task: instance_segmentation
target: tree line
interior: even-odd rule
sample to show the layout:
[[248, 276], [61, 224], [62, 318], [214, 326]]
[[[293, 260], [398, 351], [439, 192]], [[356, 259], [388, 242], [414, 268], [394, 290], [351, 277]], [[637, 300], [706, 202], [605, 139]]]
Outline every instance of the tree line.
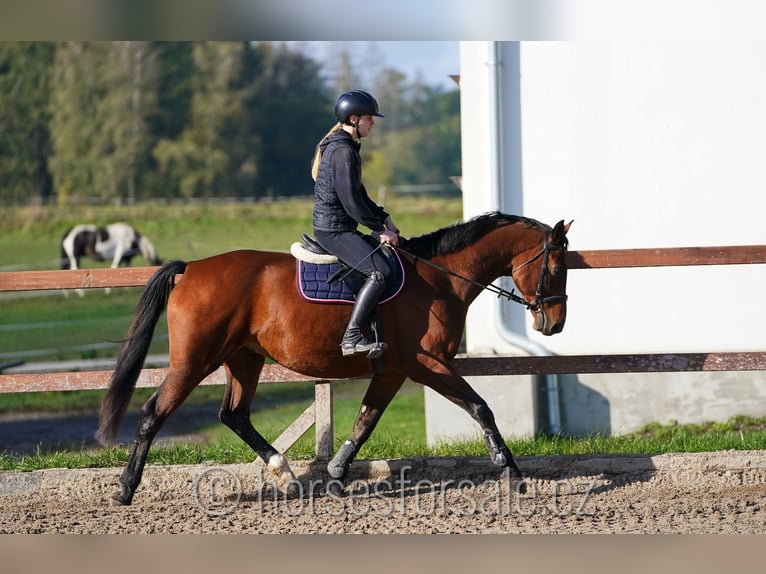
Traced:
[[131, 203], [149, 199], [273, 198], [312, 194], [310, 163], [318, 140], [334, 125], [333, 104], [339, 92], [360, 87], [375, 94], [386, 117], [361, 147], [365, 163], [364, 179], [369, 189], [379, 185], [410, 185], [444, 183], [460, 172], [459, 92], [408, 80], [401, 72], [369, 62], [356, 67], [352, 54], [342, 50], [330, 69], [307, 54], [281, 43], [225, 42], [2, 42], [0, 50], [0, 204], [11, 205], [38, 202], [65, 204], [88, 201]]

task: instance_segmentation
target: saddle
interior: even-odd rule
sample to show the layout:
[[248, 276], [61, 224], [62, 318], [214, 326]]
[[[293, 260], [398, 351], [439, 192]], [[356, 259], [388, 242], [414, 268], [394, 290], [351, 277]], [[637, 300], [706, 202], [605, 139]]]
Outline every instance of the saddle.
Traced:
[[[302, 242], [294, 242], [289, 249], [296, 260], [296, 284], [299, 294], [306, 300], [317, 303], [354, 303], [355, 297], [365, 280], [364, 274], [348, 266], [326, 250], [315, 240], [306, 234], [301, 234]], [[389, 302], [399, 294], [404, 284], [405, 276], [403, 265], [397, 252], [384, 245], [380, 249], [386, 256], [395, 271], [395, 279], [390, 282], [380, 300], [379, 305]], [[369, 241], [376, 241], [370, 237]]]

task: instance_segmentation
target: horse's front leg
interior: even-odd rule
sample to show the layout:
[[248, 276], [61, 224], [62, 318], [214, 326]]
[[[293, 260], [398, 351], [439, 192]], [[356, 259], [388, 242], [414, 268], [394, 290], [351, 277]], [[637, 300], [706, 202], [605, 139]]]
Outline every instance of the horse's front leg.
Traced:
[[[114, 269], [118, 268], [121, 262], [124, 249], [121, 245], [118, 244], [115, 250], [115, 254], [114, 254], [110, 268]], [[104, 293], [108, 295], [112, 291], [111, 287], [104, 287]]]
[[343, 443], [329, 463], [327, 469], [332, 478], [342, 480], [346, 475], [351, 463], [363, 445], [368, 439], [383, 413], [402, 385], [405, 379], [405, 375], [375, 374], [372, 379], [363, 400], [353, 428], [351, 437]]
[[496, 466], [508, 468], [512, 478], [516, 480], [522, 480], [522, 474], [515, 461], [497, 426], [493, 413], [484, 399], [471, 387], [467, 381], [454, 371], [448, 362], [430, 358], [423, 362], [422, 369], [416, 374], [410, 375], [414, 380], [431, 388], [435, 391], [466, 411], [480, 426], [490, 454], [490, 459]]

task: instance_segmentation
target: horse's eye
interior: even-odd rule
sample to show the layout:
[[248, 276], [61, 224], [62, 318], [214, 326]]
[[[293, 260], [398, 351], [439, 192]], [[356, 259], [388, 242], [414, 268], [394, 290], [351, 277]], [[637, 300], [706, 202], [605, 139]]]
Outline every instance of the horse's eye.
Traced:
[[557, 276], [561, 275], [564, 271], [563, 267], [559, 265], [556, 265], [551, 268], [551, 272], [552, 276]]

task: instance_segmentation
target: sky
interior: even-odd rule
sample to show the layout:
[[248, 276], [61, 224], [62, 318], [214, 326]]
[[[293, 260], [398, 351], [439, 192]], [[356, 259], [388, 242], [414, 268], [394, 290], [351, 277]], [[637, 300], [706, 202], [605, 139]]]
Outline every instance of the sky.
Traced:
[[296, 45], [321, 62], [330, 56], [340, 46], [351, 54], [359, 54], [360, 58], [372, 52], [379, 54], [385, 67], [396, 69], [406, 75], [408, 80], [413, 80], [419, 71], [426, 85], [442, 86], [447, 89], [455, 88], [455, 82], [448, 76], [459, 74], [459, 41], [354, 41], [332, 42], [301, 41], [287, 43]]
[[[413, 79], [419, 70], [428, 85], [440, 85], [450, 88], [455, 88], [455, 83], [448, 75], [459, 75], [459, 41], [423, 41], [419, 42], [407, 41], [379, 41], [374, 43], [381, 52], [387, 66], [401, 71], [407, 75], [408, 79]], [[360, 42], [360, 44], [368, 44], [368, 42]]]

